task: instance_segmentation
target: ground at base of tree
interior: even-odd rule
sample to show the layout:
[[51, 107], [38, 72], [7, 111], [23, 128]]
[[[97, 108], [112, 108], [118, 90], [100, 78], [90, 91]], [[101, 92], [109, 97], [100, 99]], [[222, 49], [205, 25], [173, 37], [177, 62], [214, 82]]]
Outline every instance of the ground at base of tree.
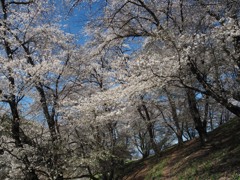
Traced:
[[210, 180], [219, 179], [240, 179], [240, 132], [239, 128], [240, 124], [240, 119], [235, 118], [209, 133], [209, 139], [203, 148], [198, 138], [184, 143], [185, 144], [181, 147], [174, 146], [165, 151], [158, 157], [155, 156], [147, 158], [146, 160], [141, 160], [129, 163], [125, 168], [123, 180], [150, 180], [169, 179], [173, 180], [198, 179], [212, 179]]

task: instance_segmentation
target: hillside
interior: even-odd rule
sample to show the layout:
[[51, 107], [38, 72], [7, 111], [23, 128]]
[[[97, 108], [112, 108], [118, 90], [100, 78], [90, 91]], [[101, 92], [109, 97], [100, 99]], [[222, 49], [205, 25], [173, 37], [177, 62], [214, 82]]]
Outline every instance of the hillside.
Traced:
[[125, 180], [139, 180], [178, 179], [200, 179], [240, 179], [240, 133], [239, 129], [240, 125], [240, 120], [236, 118], [232, 120], [209, 133], [209, 140], [203, 148], [200, 144], [200, 140], [196, 139], [187, 142], [181, 147], [174, 146], [165, 151], [158, 157], [154, 156], [147, 159], [143, 161], [141, 160], [129, 163], [124, 171], [125, 176], [122, 178]]

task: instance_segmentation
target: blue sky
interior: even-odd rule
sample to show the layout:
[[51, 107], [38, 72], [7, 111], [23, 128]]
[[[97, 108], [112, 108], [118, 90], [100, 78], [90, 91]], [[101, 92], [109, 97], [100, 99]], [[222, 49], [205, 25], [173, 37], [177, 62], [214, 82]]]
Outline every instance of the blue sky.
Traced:
[[[104, 8], [106, 4], [106, 1], [100, 0], [96, 1], [91, 4], [86, 3], [83, 2], [73, 8], [70, 14], [69, 14], [62, 19], [62, 25], [65, 25], [64, 26], [63, 30], [68, 33], [74, 34], [76, 36], [76, 40], [78, 44], [83, 45], [89, 39], [84, 32], [84, 28], [87, 22], [91, 19], [95, 21], [99, 18], [103, 16]], [[144, 38], [138, 37], [132, 38], [134, 37], [126, 38], [125, 42], [130, 46], [130, 48], [126, 53], [130, 55], [130, 54], [135, 52], [141, 48], [144, 40]], [[62, 9], [62, 13], [63, 12], [66, 12], [66, 9], [63, 9], [64, 8], [65, 7], [60, 5], [59, 9]], [[67, 6], [67, 10], [71, 9]]]
[[63, 30], [68, 33], [70, 33], [76, 35], [77, 41], [80, 44], [85, 44], [83, 43], [87, 40], [87, 36], [84, 33], [84, 28], [86, 24], [90, 19], [91, 18], [95, 18], [100, 16], [103, 11], [103, 6], [105, 5], [101, 2], [97, 2], [92, 4], [82, 3], [80, 4], [74, 8], [72, 10], [67, 16], [63, 17], [62, 21], [62, 25], [64, 25]]
[[86, 37], [83, 33], [84, 27], [88, 20], [87, 15], [86, 17], [87, 12], [77, 8], [75, 8], [68, 17], [63, 18], [62, 23], [63, 27], [64, 25], [63, 29], [65, 32], [70, 33], [76, 35], [77, 41], [80, 44], [84, 44]]

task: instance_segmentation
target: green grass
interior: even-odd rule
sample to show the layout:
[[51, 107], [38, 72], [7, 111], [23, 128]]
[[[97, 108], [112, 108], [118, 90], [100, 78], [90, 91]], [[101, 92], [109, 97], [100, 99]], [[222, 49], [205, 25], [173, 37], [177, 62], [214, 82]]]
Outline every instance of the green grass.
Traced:
[[[216, 180], [220, 178], [224, 173], [220, 171], [225, 171], [219, 169], [220, 165], [226, 161], [228, 161], [233, 156], [235, 157], [239, 155], [237, 154], [236, 156], [234, 155], [229, 154], [229, 149], [227, 148], [223, 148], [225, 149], [220, 149], [211, 153], [210, 155], [198, 159], [194, 159], [193, 161], [188, 162], [188, 165], [179, 172], [177, 176], [182, 180], [186, 179], [190, 179], [189, 180], [198, 178], [201, 179], [207, 179]], [[237, 173], [232, 175], [231, 179], [233, 179], [240, 180], [240, 176]], [[230, 162], [226, 162], [226, 166], [231, 166]], [[226, 170], [230, 168], [226, 167]], [[238, 149], [240, 146], [236, 148]]]
[[142, 175], [138, 177], [145, 177], [144, 180], [159, 180], [163, 179], [182, 180], [194, 180], [198, 179], [211, 180], [217, 180], [221, 178], [226, 179], [240, 180], [240, 121], [237, 117], [227, 123], [221, 126], [212, 132], [209, 133], [209, 141], [207, 142], [205, 147], [200, 146], [200, 142], [197, 140], [186, 143], [181, 147], [177, 147], [173, 149], [166, 150], [166, 152], [162, 152], [161, 157], [152, 157], [144, 161], [138, 161], [130, 163], [129, 164], [130, 169], [132, 169], [132, 173], [128, 172], [129, 175], [136, 173]]
[[168, 159], [164, 159], [162, 160], [150, 170], [145, 178], [145, 180], [157, 180], [163, 176], [162, 171], [163, 173], [163, 170], [166, 165], [168, 161]]

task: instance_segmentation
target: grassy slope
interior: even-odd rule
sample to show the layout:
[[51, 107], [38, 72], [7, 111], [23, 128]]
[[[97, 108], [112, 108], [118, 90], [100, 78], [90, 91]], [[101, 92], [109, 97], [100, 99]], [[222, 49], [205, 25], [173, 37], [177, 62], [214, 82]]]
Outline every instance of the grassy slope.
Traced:
[[191, 141], [186, 142], [183, 147], [179, 147], [175, 146], [165, 151], [158, 157], [154, 156], [147, 159], [143, 161], [138, 161], [130, 163], [126, 166], [124, 173], [125, 175], [124, 180], [139, 180], [180, 179], [184, 180], [189, 179], [197, 179], [201, 180], [212, 179], [233, 179], [240, 180], [240, 119], [234, 119], [216, 129], [213, 132], [209, 133], [209, 140], [204, 147], [201, 146], [199, 140], [195, 139]]

